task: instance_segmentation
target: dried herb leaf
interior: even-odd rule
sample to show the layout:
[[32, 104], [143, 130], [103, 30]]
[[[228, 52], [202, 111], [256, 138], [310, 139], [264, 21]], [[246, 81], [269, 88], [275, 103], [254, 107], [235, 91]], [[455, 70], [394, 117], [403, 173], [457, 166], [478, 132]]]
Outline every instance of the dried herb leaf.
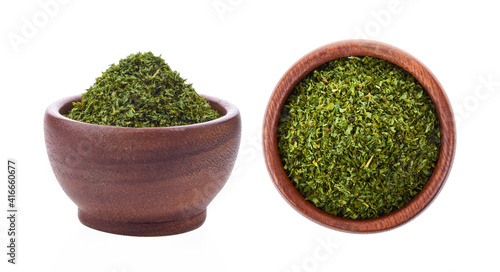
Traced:
[[198, 95], [190, 84], [186, 84], [184, 79], [176, 71], [172, 71], [162, 58], [154, 56], [151, 52], [132, 54], [121, 60], [118, 65], [111, 65], [82, 96], [82, 101], [73, 103], [74, 107], [66, 116], [72, 119], [84, 122], [103, 125], [130, 127], [159, 127], [185, 125], [209, 121], [220, 117], [219, 113], [211, 108], [206, 99]]
[[289, 96], [285, 104], [278, 129], [278, 147], [284, 168], [292, 183], [305, 198], [319, 208], [333, 215], [354, 219], [365, 219], [379, 217], [401, 208], [423, 189], [434, 169], [440, 151], [440, 137], [439, 122], [431, 99], [416, 79], [399, 67], [387, 61], [371, 57], [349, 57], [335, 60], [321, 66], [302, 79]]

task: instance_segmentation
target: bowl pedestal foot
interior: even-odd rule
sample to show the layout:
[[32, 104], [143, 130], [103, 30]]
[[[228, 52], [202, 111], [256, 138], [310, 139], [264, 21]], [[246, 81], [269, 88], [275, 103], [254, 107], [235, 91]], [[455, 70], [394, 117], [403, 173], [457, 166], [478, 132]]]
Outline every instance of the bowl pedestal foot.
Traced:
[[100, 218], [84, 212], [78, 209], [78, 217], [81, 223], [89, 227], [100, 231], [117, 234], [133, 236], [161, 236], [179, 234], [193, 230], [201, 226], [204, 222], [206, 218], [206, 210], [205, 210], [199, 214], [192, 217], [173, 221], [153, 222], [138, 222], [116, 221], [111, 221]]

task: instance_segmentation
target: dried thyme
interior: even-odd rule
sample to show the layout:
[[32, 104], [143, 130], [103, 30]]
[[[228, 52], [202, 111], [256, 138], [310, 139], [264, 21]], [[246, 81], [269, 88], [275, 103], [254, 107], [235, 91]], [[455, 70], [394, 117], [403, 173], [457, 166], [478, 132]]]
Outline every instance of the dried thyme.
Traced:
[[150, 53], [144, 53], [131, 54], [127, 58], [120, 60], [119, 64], [110, 66], [82, 96], [81, 102], [74, 103], [74, 108], [65, 116], [69, 118], [83, 122], [104, 125], [128, 127], [159, 127], [185, 125], [209, 121], [220, 117], [219, 113], [211, 108], [206, 99], [198, 95], [190, 84], [186, 84], [184, 79], [176, 71], [172, 71], [168, 64], [163, 59]]
[[278, 147], [284, 168], [292, 183], [305, 198], [319, 208], [333, 215], [353, 219], [365, 219], [379, 217], [401, 208], [423, 189], [434, 169], [440, 151], [440, 134], [439, 123], [432, 100], [415, 78], [399, 67], [387, 61], [370, 57], [353, 57], [333, 60], [319, 67], [300, 81], [287, 99], [280, 120], [278, 131]]

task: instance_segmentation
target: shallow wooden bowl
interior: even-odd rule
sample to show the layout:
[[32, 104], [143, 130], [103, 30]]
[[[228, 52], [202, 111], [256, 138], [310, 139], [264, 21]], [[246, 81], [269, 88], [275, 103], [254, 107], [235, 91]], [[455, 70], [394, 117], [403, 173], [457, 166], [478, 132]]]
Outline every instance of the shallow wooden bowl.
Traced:
[[72, 102], [79, 101], [82, 96], [74, 96], [56, 102], [47, 108], [44, 121], [45, 139], [49, 159], [56, 177], [65, 192], [78, 207], [78, 217], [83, 224], [95, 229], [112, 233], [139, 236], [152, 236], [178, 234], [195, 229], [202, 225], [206, 217], [206, 209], [208, 205], [225, 184], [233, 168], [240, 144], [241, 123], [239, 111], [234, 105], [219, 99], [205, 96], [212, 107], [223, 115], [218, 119], [203, 123], [181, 126], [153, 128], [130, 128], [98, 125], [80, 122], [62, 116], [73, 107]]
[[[455, 148], [455, 124], [452, 109], [444, 90], [432, 72], [413, 56], [393, 46], [378, 42], [365, 40], [349, 40], [334, 43], [321, 47], [309, 53], [299, 60], [285, 73], [276, 86], [268, 103], [264, 120], [263, 135], [264, 154], [267, 168], [274, 183], [278, 190], [288, 203], [300, 213], [311, 220], [327, 227], [348, 232], [376, 232], [391, 229], [406, 223], [422, 212], [437, 196], [444, 184], [450, 171], [454, 156]], [[277, 129], [280, 115], [287, 98], [298, 82], [309, 73], [321, 65], [332, 60], [350, 56], [370, 56], [386, 60], [395, 64], [407, 71], [418, 80], [430, 96], [435, 106], [440, 123], [441, 137], [441, 149], [436, 167], [428, 182], [421, 192], [402, 208], [387, 215], [373, 219], [359, 220], [340, 218], [327, 213], [317, 208], [303, 197], [293, 185], [285, 172], [279, 155], [277, 143]]]

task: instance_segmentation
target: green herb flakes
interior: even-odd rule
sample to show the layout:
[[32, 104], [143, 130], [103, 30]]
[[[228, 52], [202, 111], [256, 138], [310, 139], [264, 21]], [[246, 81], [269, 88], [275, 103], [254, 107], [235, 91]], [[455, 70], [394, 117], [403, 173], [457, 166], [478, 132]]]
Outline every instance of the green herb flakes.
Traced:
[[133, 54], [121, 60], [118, 65], [111, 65], [82, 96], [81, 102], [73, 103], [74, 107], [66, 116], [77, 121], [103, 125], [127, 127], [161, 127], [194, 124], [213, 120], [220, 117], [219, 113], [211, 108], [206, 99], [198, 95], [190, 84], [186, 84], [184, 79], [176, 71], [172, 71], [162, 58], [154, 56], [151, 52]]
[[353, 219], [363, 219], [374, 218], [390, 213], [402, 207], [421, 191], [434, 171], [440, 149], [440, 134], [439, 123], [433, 103], [427, 93], [415, 78], [399, 67], [387, 61], [371, 57], [349, 57], [334, 60], [319, 67], [301, 80], [289, 96], [281, 114], [278, 130], [278, 147], [284, 168], [292, 183], [305, 198], [319, 208], [333, 215]]

